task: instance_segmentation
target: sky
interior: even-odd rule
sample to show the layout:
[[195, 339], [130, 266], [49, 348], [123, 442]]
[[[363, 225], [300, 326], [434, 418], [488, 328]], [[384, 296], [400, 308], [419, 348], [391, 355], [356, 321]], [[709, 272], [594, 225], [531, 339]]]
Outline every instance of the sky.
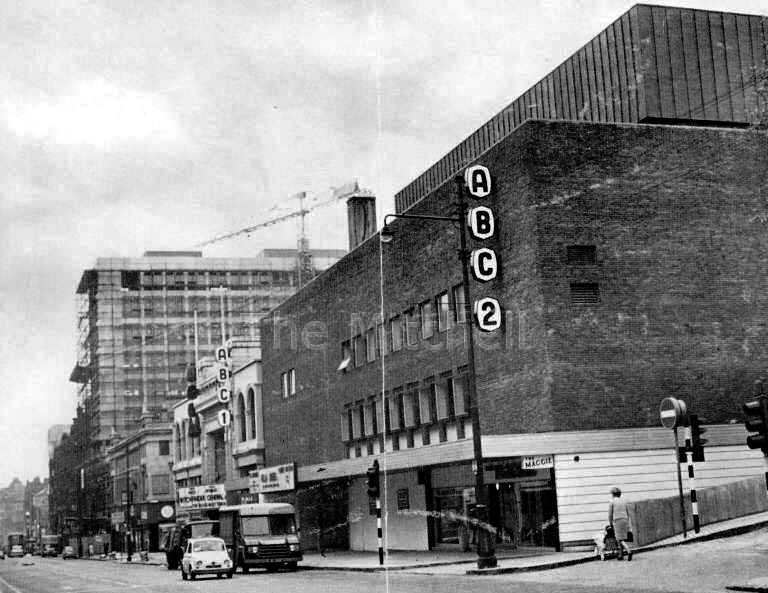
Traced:
[[[394, 208], [393, 195], [633, 5], [625, 0], [499, 0], [189, 1], [7, 0], [0, 2], [0, 265], [0, 373], [6, 383], [0, 420], [0, 489], [16, 476], [25, 481], [48, 475], [47, 429], [54, 424], [70, 424], [76, 408], [76, 388], [67, 380], [76, 360], [75, 291], [81, 274], [100, 257], [140, 257], [145, 251], [190, 249], [207, 240], [296, 210], [299, 204], [291, 197], [304, 190], [316, 202], [329, 200], [334, 188], [354, 180], [376, 194], [379, 223]], [[203, 247], [204, 256], [250, 257], [267, 247], [295, 247], [299, 231], [296, 218], [252, 233]], [[312, 248], [347, 248], [346, 206], [341, 202], [318, 208], [306, 217], [307, 233]], [[655, 0], [657, 4], [767, 15], [768, 0]]]

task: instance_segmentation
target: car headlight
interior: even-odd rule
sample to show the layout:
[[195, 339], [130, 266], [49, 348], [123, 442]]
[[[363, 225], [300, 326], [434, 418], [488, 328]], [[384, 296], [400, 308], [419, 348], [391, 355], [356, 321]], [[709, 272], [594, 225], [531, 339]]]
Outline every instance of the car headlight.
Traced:
[[292, 543], [288, 545], [291, 552], [296, 552], [300, 551], [300, 544], [298, 543]]
[[202, 567], [203, 563], [203, 562], [199, 560], [195, 562], [196, 569]]
[[256, 554], [258, 553], [258, 546], [251, 546], [248, 548], [249, 552]]
[[231, 562], [229, 559], [227, 559], [223, 561], [223, 566], [226, 567], [230, 567], [232, 563]]

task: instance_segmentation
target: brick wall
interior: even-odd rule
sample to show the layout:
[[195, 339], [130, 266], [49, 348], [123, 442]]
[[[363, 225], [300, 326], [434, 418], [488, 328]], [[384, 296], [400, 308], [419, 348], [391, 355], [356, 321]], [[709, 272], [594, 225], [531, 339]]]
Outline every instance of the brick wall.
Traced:
[[[486, 202], [497, 216], [497, 235], [485, 243], [497, 251], [501, 265], [500, 277], [484, 286], [471, 282], [472, 296], [495, 295], [506, 310], [504, 328], [492, 336], [477, 336], [478, 393], [483, 434], [495, 434], [658, 425], [658, 403], [666, 396], [682, 397], [694, 411], [713, 423], [739, 419], [739, 405], [754, 378], [766, 367], [766, 289], [763, 271], [766, 254], [768, 139], [750, 131], [560, 122], [528, 122], [478, 160], [494, 174], [495, 192]], [[339, 416], [345, 405], [378, 394], [382, 387], [381, 359], [340, 374], [341, 343], [379, 320], [381, 299], [380, 244], [374, 236], [283, 304], [262, 322], [265, 444], [268, 465], [291, 461], [307, 464], [344, 458]], [[395, 220], [395, 241], [383, 247], [383, 298], [386, 319], [460, 283], [457, 231], [451, 223]], [[385, 357], [384, 384], [387, 390], [413, 382], [425, 384], [430, 377], [466, 365], [462, 325]], [[454, 186], [448, 182], [408, 213], [451, 214]], [[570, 283], [597, 283], [601, 300], [595, 305], [572, 305]], [[569, 265], [566, 255], [568, 245], [595, 245], [595, 264]], [[280, 373], [296, 368], [296, 395], [281, 397]]]

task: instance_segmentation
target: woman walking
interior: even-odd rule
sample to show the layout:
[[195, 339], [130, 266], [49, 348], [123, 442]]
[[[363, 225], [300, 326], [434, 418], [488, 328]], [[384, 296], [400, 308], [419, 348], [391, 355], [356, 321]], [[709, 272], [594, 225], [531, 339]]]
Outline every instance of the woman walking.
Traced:
[[619, 560], [623, 559], [623, 553], [626, 552], [628, 561], [632, 560], [632, 552], [627, 542], [628, 534], [631, 530], [628, 511], [625, 503], [621, 499], [621, 491], [618, 487], [614, 487], [611, 491], [612, 498], [609, 506], [608, 521], [614, 530], [615, 536], [619, 543]]

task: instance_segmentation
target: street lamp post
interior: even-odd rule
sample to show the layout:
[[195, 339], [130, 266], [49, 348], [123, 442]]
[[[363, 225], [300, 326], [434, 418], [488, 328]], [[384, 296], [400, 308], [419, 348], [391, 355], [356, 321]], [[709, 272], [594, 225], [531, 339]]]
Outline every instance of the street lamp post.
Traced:
[[469, 278], [469, 266], [470, 252], [467, 248], [466, 227], [466, 207], [464, 199], [464, 180], [462, 176], [456, 176], [457, 198], [459, 212], [457, 216], [444, 216], [405, 214], [389, 214], [384, 216], [384, 225], [380, 233], [380, 240], [385, 243], [391, 242], [394, 233], [386, 222], [390, 218], [399, 218], [459, 222], [460, 243], [459, 258], [461, 262], [465, 333], [465, 340], [467, 345], [469, 404], [472, 427], [473, 451], [473, 470], [475, 478], [475, 484], [477, 535], [477, 565], [479, 569], [497, 567], [494, 536], [488, 523], [487, 506], [487, 496], [484, 476], [480, 421], [476, 385], [476, 368], [474, 346], [474, 335], [470, 301]]

